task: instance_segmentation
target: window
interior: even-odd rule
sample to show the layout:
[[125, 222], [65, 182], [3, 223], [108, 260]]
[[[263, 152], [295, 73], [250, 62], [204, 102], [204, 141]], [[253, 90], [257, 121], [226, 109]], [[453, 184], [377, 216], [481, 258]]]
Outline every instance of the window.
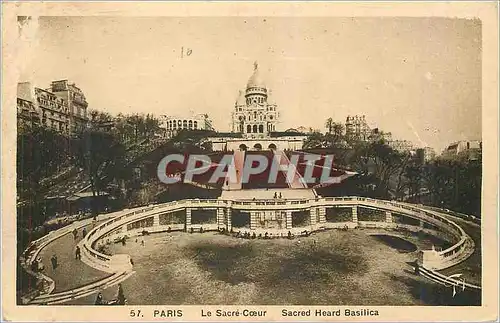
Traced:
[[259, 125], [259, 133], [263, 133], [264, 131], [264, 126], [263, 125]]
[[197, 121], [194, 121], [194, 129], [197, 129], [198, 125], [197, 126]]
[[251, 125], [247, 125], [247, 133], [251, 133]]
[[253, 125], [253, 133], [257, 133], [257, 125]]

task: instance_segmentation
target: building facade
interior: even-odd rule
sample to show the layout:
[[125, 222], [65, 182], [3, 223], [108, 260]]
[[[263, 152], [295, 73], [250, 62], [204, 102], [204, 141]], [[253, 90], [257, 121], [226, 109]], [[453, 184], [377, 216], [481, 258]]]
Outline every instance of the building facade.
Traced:
[[482, 141], [476, 140], [465, 140], [463, 141], [458, 141], [451, 144], [443, 151], [442, 156], [446, 158], [451, 158], [460, 155], [465, 155], [469, 159], [476, 159], [479, 153], [482, 149]]
[[36, 124], [49, 128], [66, 135], [74, 134], [80, 132], [87, 127], [88, 120], [86, 110], [88, 105], [82, 91], [73, 84], [69, 84], [67, 80], [52, 82], [51, 89], [44, 89], [32, 86], [31, 82], [24, 82], [18, 83], [17, 90], [18, 124], [21, 128], [27, 126], [32, 126]]
[[17, 97], [17, 125], [18, 129], [22, 129], [32, 127], [40, 124], [40, 116], [38, 112], [35, 108], [34, 102]]
[[403, 153], [410, 152], [414, 150], [415, 150], [414, 144], [410, 141], [406, 140], [393, 140], [387, 143], [393, 149], [399, 152]]
[[416, 153], [417, 159], [420, 164], [424, 164], [429, 162], [433, 160], [436, 156], [435, 150], [431, 147], [423, 147], [425, 148], [420, 148], [416, 149]]
[[242, 134], [244, 138], [265, 138], [269, 136], [269, 133], [276, 131], [276, 127], [279, 121], [279, 114], [277, 107], [272, 98], [271, 91], [269, 91], [264, 82], [259, 71], [257, 61], [254, 65], [254, 71], [247, 83], [246, 89], [240, 92], [235, 104], [234, 110], [232, 114], [232, 131]]
[[165, 134], [168, 139], [174, 136], [181, 130], [214, 130], [212, 123], [212, 121], [207, 114], [196, 114], [198, 115], [182, 116], [167, 116], [165, 115], [160, 117], [160, 126], [165, 130]]
[[35, 93], [38, 106], [40, 110], [41, 116], [41, 124], [46, 127], [54, 130], [61, 133], [65, 134], [69, 134], [70, 130], [70, 117], [69, 113], [68, 102], [63, 99], [58, 97], [54, 94], [49, 91], [38, 88], [35, 88]]
[[60, 80], [51, 82], [51, 92], [60, 98], [67, 102], [69, 114], [69, 129], [70, 133], [77, 133], [83, 131], [87, 126], [89, 120], [87, 114], [88, 103], [82, 90], [77, 87], [75, 83], [71, 83], [67, 80]]
[[424, 147], [423, 150], [423, 158], [425, 162], [431, 161], [432, 160], [436, 157], [436, 153], [434, 149], [431, 147]]

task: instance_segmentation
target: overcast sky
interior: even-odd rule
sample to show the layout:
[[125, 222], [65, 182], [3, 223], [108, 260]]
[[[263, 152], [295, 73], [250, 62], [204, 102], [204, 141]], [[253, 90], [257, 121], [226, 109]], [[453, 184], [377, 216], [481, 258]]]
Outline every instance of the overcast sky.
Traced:
[[[343, 123], [348, 115], [365, 115], [370, 125], [393, 133], [394, 138], [410, 140], [420, 146], [428, 145], [440, 151], [452, 141], [481, 138], [481, 26], [478, 20], [434, 18], [260, 18], [214, 17], [172, 18], [168, 17], [146, 18], [122, 17], [41, 17], [22, 29], [19, 52], [24, 61], [20, 81], [30, 81], [39, 87], [47, 87], [52, 80], [67, 79], [75, 82], [85, 93], [90, 108], [107, 111], [113, 114], [139, 112], [157, 114], [208, 113], [219, 131], [229, 131], [229, 118], [240, 88], [244, 89], [256, 59], [268, 86], [272, 90], [282, 116], [281, 130], [303, 126], [324, 130], [325, 119], [329, 117]], [[193, 51], [187, 56], [187, 48]]]

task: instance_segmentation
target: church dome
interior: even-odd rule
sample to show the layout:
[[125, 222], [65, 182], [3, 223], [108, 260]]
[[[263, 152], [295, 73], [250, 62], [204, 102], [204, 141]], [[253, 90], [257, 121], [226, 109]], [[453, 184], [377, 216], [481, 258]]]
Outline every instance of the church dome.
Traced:
[[266, 86], [260, 74], [260, 72], [258, 68], [258, 64], [256, 61], [254, 64], [254, 71], [252, 75], [249, 79], [247, 83], [247, 89], [250, 88], [266, 88]]

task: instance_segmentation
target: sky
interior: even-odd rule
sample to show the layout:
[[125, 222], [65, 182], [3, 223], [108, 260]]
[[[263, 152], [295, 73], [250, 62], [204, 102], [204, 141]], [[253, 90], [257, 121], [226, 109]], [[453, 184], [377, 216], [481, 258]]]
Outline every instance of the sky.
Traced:
[[267, 85], [272, 91], [282, 117], [279, 130], [303, 126], [323, 130], [327, 117], [343, 123], [348, 115], [365, 115], [370, 126], [392, 133], [394, 138], [409, 140], [418, 146], [431, 146], [439, 152], [454, 140], [481, 139], [481, 24], [479, 20], [440, 18], [417, 18], [265, 17], [32, 17], [20, 30], [18, 53], [24, 63], [19, 67], [20, 81], [31, 81], [35, 86], [47, 88], [52, 80], [69, 79], [84, 91], [90, 108], [113, 113], [152, 113], [156, 115], [181, 115], [191, 113], [208, 113], [218, 131], [230, 131], [230, 117], [239, 90], [244, 89], [256, 60]]

